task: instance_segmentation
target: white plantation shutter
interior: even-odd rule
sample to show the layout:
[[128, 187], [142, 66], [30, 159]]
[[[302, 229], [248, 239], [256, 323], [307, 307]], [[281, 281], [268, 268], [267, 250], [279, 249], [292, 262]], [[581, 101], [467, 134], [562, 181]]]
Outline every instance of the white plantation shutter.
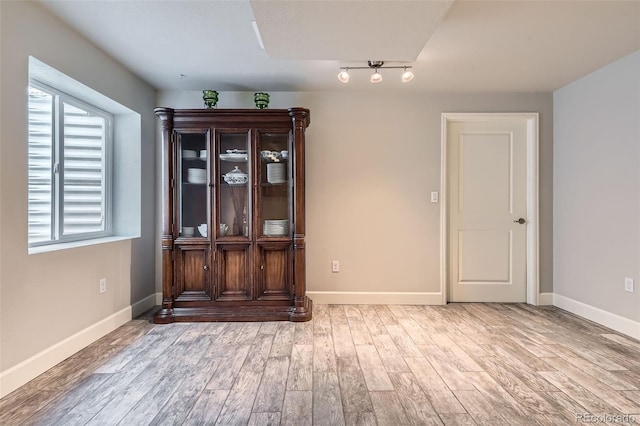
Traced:
[[29, 245], [35, 245], [108, 235], [108, 149], [110, 138], [110, 115], [47, 87], [30, 87], [29, 96]]
[[28, 164], [28, 225], [29, 243], [32, 243], [51, 240], [53, 235], [53, 222], [52, 218], [53, 206], [52, 192], [53, 182], [53, 159], [54, 153], [53, 130], [53, 96], [30, 86], [28, 104], [29, 119]]
[[63, 235], [105, 231], [105, 147], [106, 123], [104, 118], [93, 114], [65, 102], [63, 103], [64, 117], [63, 166], [61, 170], [63, 177]]

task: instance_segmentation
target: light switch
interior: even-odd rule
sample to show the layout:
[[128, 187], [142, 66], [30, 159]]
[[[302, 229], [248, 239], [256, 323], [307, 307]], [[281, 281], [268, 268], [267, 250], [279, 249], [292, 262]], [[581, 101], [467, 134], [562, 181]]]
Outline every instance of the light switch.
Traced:
[[437, 203], [439, 200], [439, 193], [435, 191], [433, 192], [431, 192], [431, 202], [433, 203]]

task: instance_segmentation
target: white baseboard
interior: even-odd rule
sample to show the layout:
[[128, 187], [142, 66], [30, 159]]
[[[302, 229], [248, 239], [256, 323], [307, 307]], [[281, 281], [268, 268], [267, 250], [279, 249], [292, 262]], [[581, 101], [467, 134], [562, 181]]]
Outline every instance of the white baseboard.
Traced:
[[314, 304], [385, 304], [408, 305], [442, 305], [442, 293], [414, 292], [348, 292], [326, 291], [306, 291], [307, 296], [311, 298]]
[[160, 293], [155, 293], [155, 305], [161, 306], [162, 304], [162, 292], [158, 292]]
[[132, 310], [132, 318], [135, 318], [140, 315], [157, 305], [156, 304], [157, 296], [155, 293], [135, 303], [131, 306]]
[[539, 296], [538, 301], [538, 305], [540, 306], [553, 305], [553, 301], [554, 293], [540, 293]]
[[132, 307], [129, 306], [98, 322], [59, 342], [24, 361], [0, 373], [0, 399], [13, 391], [54, 366], [132, 319]]
[[619, 332], [640, 340], [640, 323], [618, 315], [558, 294], [553, 294], [553, 305], [560, 308]]

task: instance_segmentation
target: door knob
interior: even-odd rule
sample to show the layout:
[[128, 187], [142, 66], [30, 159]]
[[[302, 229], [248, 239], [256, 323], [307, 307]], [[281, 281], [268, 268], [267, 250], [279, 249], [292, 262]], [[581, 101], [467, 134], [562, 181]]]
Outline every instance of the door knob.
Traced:
[[524, 218], [520, 218], [517, 220], [512, 221], [515, 223], [523, 224], [527, 222], [526, 221]]

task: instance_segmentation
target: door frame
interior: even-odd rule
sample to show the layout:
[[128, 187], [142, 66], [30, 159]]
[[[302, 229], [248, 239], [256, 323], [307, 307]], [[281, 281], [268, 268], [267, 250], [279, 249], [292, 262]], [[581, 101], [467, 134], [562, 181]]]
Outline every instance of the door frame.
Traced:
[[501, 121], [519, 119], [523, 120], [527, 124], [526, 139], [526, 161], [527, 165], [526, 194], [527, 227], [526, 234], [526, 303], [533, 305], [539, 305], [540, 301], [539, 278], [539, 168], [538, 157], [539, 135], [539, 113], [442, 113], [441, 124], [441, 191], [440, 236], [440, 286], [443, 305], [447, 303], [450, 291], [449, 280], [449, 251], [448, 237], [449, 233], [448, 188], [448, 124], [458, 122], [464, 122]]

